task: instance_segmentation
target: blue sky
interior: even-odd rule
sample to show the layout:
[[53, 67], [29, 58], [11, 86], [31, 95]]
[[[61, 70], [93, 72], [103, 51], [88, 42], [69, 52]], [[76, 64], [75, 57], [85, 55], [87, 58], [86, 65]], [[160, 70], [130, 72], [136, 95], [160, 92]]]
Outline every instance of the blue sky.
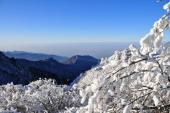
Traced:
[[[24, 46], [33, 44], [36, 45], [41, 45], [41, 47], [45, 44], [59, 44], [63, 43], [68, 45], [70, 43], [88, 43], [105, 42], [103, 43], [112, 42], [138, 42], [142, 36], [149, 31], [154, 21], [160, 18], [159, 17], [165, 13], [162, 9], [163, 4], [169, 0], [165, 0], [161, 3], [157, 3], [156, 0], [0, 0], [0, 49], [4, 50], [23, 49]], [[33, 50], [33, 48], [29, 49], [25, 47], [25, 50]], [[37, 46], [34, 50], [40, 51]], [[44, 52], [48, 52], [47, 50]]]

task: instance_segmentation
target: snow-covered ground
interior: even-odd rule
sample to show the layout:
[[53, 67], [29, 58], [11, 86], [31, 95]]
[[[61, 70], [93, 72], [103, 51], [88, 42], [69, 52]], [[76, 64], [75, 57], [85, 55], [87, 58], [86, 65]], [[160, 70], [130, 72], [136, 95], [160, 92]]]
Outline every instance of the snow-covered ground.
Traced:
[[141, 39], [140, 43], [141, 47], [138, 48], [132, 45], [130, 45], [128, 49], [121, 51], [116, 51], [111, 57], [102, 59], [100, 65], [90, 70], [83, 74], [78, 82], [74, 84], [71, 90], [67, 90], [67, 86], [58, 86], [51, 80], [40, 80], [33, 82], [26, 86], [16, 85], [11, 84], [0, 86], [0, 112], [7, 112], [11, 111], [16, 112], [25, 112], [32, 113], [30, 112], [49, 113], [115, 113], [159, 113], [157, 112], [166, 113], [170, 113], [170, 42], [163, 44], [162, 41], [164, 35], [164, 31], [170, 28], [169, 20], [170, 2], [163, 7], [168, 13], [162, 16], [158, 21], [154, 23], [153, 27], [150, 31], [145, 37]]

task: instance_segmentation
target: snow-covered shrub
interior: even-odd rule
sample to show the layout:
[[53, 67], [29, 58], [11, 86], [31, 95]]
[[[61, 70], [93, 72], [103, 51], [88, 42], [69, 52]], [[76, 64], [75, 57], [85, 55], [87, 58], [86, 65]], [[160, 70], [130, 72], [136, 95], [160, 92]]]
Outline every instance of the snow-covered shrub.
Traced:
[[64, 91], [64, 90], [66, 86], [57, 86], [54, 81], [55, 80], [41, 80], [40, 78], [40, 80], [33, 82], [28, 85], [24, 86], [20, 85], [7, 84], [7, 85], [0, 86], [0, 112], [4, 112], [8, 113], [9, 111], [12, 112], [31, 113], [31, 112], [46, 113], [57, 113], [62, 112], [67, 109], [71, 107], [77, 107], [80, 105], [79, 101], [79, 97], [75, 91]]

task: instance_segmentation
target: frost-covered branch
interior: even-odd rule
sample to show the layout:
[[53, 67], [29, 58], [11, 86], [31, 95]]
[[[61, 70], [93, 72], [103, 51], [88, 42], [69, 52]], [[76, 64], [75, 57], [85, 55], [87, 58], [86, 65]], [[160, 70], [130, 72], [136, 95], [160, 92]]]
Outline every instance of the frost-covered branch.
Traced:
[[169, 20], [169, 16], [170, 2], [163, 7], [168, 13], [162, 16], [158, 21], [154, 23], [153, 27], [150, 31], [145, 37], [141, 39], [140, 43], [141, 47], [137, 48], [132, 45], [129, 46], [129, 49], [121, 51], [116, 51], [111, 57], [106, 59], [102, 59], [101, 64], [96, 68], [86, 72], [85, 76], [81, 79], [77, 86], [80, 91], [80, 95], [82, 98], [81, 104], [85, 106], [77, 110], [79, 112], [86, 113], [84, 112], [91, 113], [104, 112], [129, 113], [136, 113], [135, 110], [146, 113], [153, 113], [154, 110], [158, 110], [161, 105], [163, 107], [159, 109], [163, 113], [168, 111], [167, 109], [170, 103], [170, 93], [169, 89], [170, 85], [170, 67], [169, 69], [170, 61], [170, 43], [163, 44], [162, 40], [164, 36], [164, 32], [170, 27]]

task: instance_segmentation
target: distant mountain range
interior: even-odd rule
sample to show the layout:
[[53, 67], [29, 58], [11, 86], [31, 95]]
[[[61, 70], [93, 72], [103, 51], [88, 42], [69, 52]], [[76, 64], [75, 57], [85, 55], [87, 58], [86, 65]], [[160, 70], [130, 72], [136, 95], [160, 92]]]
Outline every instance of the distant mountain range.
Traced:
[[5, 54], [5, 55], [11, 58], [13, 57], [19, 59], [24, 59], [34, 61], [44, 60], [47, 59], [52, 58], [60, 62], [63, 62], [67, 60], [69, 58], [62, 56], [54, 55], [39, 53], [35, 53], [20, 51], [8, 51], [3, 53]]
[[36, 80], [40, 78], [50, 78], [55, 79], [58, 84], [67, 84], [71, 83], [74, 79], [82, 73], [90, 69], [94, 66], [96, 66], [99, 62], [99, 60], [90, 56], [83, 56], [77, 55], [72, 57], [68, 59], [62, 63], [58, 62], [57, 60], [52, 57], [49, 57], [48, 59], [36, 61], [31, 61], [24, 58], [20, 59], [12, 57], [11, 58], [6, 56], [3, 52], [0, 52], [0, 84], [5, 84], [11, 82], [12, 82], [15, 84], [27, 84], [32, 81]]

